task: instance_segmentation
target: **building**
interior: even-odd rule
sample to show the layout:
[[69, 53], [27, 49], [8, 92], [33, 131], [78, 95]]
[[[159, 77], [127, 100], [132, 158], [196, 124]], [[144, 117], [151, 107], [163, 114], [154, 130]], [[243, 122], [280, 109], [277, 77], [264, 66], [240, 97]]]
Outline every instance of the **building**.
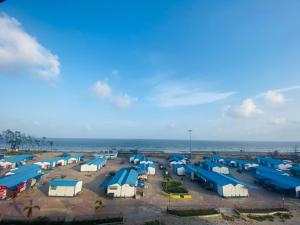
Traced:
[[118, 171], [115, 175], [107, 184], [107, 194], [108, 196], [117, 197], [135, 197], [136, 195], [136, 190], [138, 179], [138, 173], [135, 169], [131, 168], [123, 168]]
[[256, 160], [258, 163], [264, 166], [271, 167], [277, 169], [283, 170], [287, 170], [292, 167], [291, 162], [289, 160], [275, 159], [274, 159], [270, 157], [257, 157]]
[[49, 187], [48, 196], [68, 197], [73, 197], [77, 195], [81, 192], [82, 188], [82, 181], [76, 180], [67, 180], [55, 179], [50, 182]]
[[282, 170], [269, 167], [262, 166], [258, 166], [255, 171], [257, 173], [255, 174], [266, 173], [270, 173], [280, 175], [290, 176], [288, 175], [290, 174]]
[[204, 184], [223, 197], [248, 197], [248, 190], [242, 183], [235, 179], [226, 175], [206, 170], [200, 167], [196, 167], [189, 165], [185, 165], [186, 175], [190, 175], [192, 180], [198, 180], [199, 182]]
[[140, 163], [137, 167], [140, 171], [145, 171], [143, 172], [147, 175], [155, 175], [156, 173], [156, 165], [153, 163]]
[[82, 159], [82, 155], [78, 154], [73, 154], [75, 155], [69, 155], [64, 157], [68, 165], [69, 164], [75, 164], [81, 161]]
[[90, 162], [85, 163], [80, 166], [80, 171], [83, 172], [95, 172], [97, 171], [106, 165], [107, 161], [107, 159], [105, 158], [95, 158], [89, 161]]
[[32, 170], [20, 171], [7, 176], [1, 177], [0, 180], [0, 199], [8, 199], [16, 197], [18, 194], [32, 187], [39, 181], [42, 174], [36, 171], [37, 170]]
[[42, 171], [42, 167], [40, 165], [32, 164], [25, 164], [27, 165], [20, 166], [16, 168], [12, 169], [4, 175], [8, 176], [6, 175], [12, 175], [22, 173], [32, 172], [41, 173]]
[[206, 169], [210, 171], [213, 171], [219, 173], [225, 174], [229, 174], [229, 169], [224, 164], [216, 162], [204, 161], [203, 166]]
[[298, 165], [299, 166], [294, 166], [290, 168], [290, 170], [293, 176], [298, 177], [296, 178], [300, 178], [300, 166]]
[[213, 156], [212, 155], [210, 159], [212, 162], [221, 163], [225, 163], [225, 157], [223, 157], [218, 155], [214, 155]]
[[225, 158], [224, 164], [230, 167], [237, 167], [238, 165], [238, 161], [237, 163], [238, 159], [230, 158]]
[[9, 169], [14, 168], [18, 166], [24, 165], [27, 161], [29, 161], [33, 159], [33, 156], [30, 154], [21, 154], [23, 155], [19, 155], [11, 156], [5, 159], [0, 162], [0, 166], [6, 169]]
[[241, 170], [247, 170], [245, 171], [253, 170], [259, 166], [259, 164], [257, 163], [245, 160], [242, 160], [238, 159], [237, 161], [236, 159], [237, 165], [237, 167]]
[[173, 172], [179, 176], [181, 176], [185, 175], [185, 165], [183, 164], [174, 164], [172, 167]]
[[95, 153], [94, 156], [96, 158], [105, 158], [109, 160], [113, 160], [117, 158], [118, 156], [118, 151], [115, 151], [109, 150], [107, 151], [103, 151], [99, 153]]
[[42, 169], [50, 169], [51, 167], [55, 167], [55, 162], [51, 162], [47, 160], [43, 161], [35, 162], [34, 164], [41, 166]]
[[67, 165], [67, 158], [65, 157], [54, 157], [56, 158], [52, 158], [51, 161], [55, 163], [55, 167], [59, 166], [63, 166]]
[[187, 157], [180, 155], [173, 155], [168, 158], [168, 163], [171, 164], [185, 164], [189, 161], [188, 157]]
[[291, 196], [299, 198], [300, 196], [300, 180], [294, 177], [288, 176], [278, 173], [274, 173], [266, 171], [256, 170], [254, 177], [258, 183], [260, 183], [263, 187], [276, 191], [285, 195]]

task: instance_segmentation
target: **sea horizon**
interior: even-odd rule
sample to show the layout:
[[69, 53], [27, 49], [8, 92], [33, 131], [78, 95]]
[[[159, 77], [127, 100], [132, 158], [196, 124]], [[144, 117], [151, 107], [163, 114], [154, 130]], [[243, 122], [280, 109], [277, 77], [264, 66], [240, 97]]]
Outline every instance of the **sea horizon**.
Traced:
[[[118, 138], [49, 138], [47, 139], [53, 141], [54, 144], [52, 148], [53, 150], [70, 151], [92, 151], [115, 150], [131, 150], [152, 151], [175, 152], [181, 152], [190, 151], [190, 140], [174, 139], [140, 139]], [[234, 141], [212, 140], [191, 140], [192, 151], [230, 151], [261, 152], [272, 152], [276, 150], [280, 152], [290, 152], [295, 150], [295, 147], [300, 146], [300, 141]]]

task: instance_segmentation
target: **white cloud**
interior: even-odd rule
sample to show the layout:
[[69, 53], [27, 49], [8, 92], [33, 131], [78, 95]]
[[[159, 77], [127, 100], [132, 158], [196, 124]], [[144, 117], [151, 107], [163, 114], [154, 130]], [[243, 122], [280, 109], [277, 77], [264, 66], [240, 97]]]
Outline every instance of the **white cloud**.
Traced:
[[241, 104], [241, 105], [235, 107], [229, 106], [226, 107], [224, 111], [225, 115], [227, 115], [233, 117], [240, 117], [247, 118], [263, 114], [264, 112], [260, 109], [257, 106], [253, 100], [254, 99], [249, 98], [247, 99], [245, 99]]
[[109, 102], [115, 106], [120, 109], [123, 109], [129, 107], [133, 102], [137, 100], [137, 99], [132, 97], [125, 93], [126, 94], [114, 94], [112, 89], [110, 85], [104, 81], [100, 81], [99, 79], [92, 87], [92, 91], [93, 93], [98, 99], [107, 101], [108, 102]]
[[40, 77], [49, 80], [53, 80], [57, 79], [60, 73], [60, 64], [57, 56], [53, 54], [47, 49], [40, 44], [35, 38], [31, 36], [23, 30], [22, 25], [14, 18], [2, 13], [0, 16], [0, 70], [8, 74], [14, 73], [18, 73], [24, 71], [30, 72], [32, 75]]
[[175, 107], [192, 106], [210, 103], [225, 99], [236, 93], [234, 92], [217, 92], [203, 91], [198, 88], [195, 88], [194, 85], [186, 84], [166, 84], [161, 86], [157, 86], [155, 89], [155, 93], [150, 100], [152, 100], [162, 107]]
[[105, 82], [103, 81], [97, 81], [93, 86], [92, 88], [93, 92], [97, 97], [102, 99], [111, 97], [112, 91], [111, 87]]
[[284, 104], [286, 100], [285, 101], [285, 97], [282, 93], [275, 91], [270, 90], [268, 91], [264, 94], [264, 98], [266, 102], [273, 104], [281, 105]]
[[126, 94], [124, 94], [120, 95], [114, 96], [113, 101], [114, 105], [118, 108], [123, 109], [129, 107], [133, 102], [137, 100], [136, 98], [132, 98], [132, 97]]
[[281, 105], [285, 103], [286, 102], [286, 98], [284, 94], [282, 93], [289, 92], [295, 90], [300, 89], [300, 85], [296, 85], [288, 87], [279, 89], [269, 90], [265, 92], [261, 93], [254, 97], [258, 98], [262, 98], [266, 101], [264, 102], [270, 103], [274, 105]]

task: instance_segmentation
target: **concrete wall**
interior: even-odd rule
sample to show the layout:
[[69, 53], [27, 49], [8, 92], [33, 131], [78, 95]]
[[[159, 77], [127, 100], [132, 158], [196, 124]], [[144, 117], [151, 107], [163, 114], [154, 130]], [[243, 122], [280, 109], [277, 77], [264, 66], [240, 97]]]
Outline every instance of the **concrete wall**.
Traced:
[[248, 197], [248, 189], [246, 188], [242, 185], [238, 184], [234, 186], [235, 185], [230, 184], [222, 186], [218, 185], [217, 190], [218, 194], [224, 197]]
[[81, 164], [80, 171], [83, 172], [96, 172], [98, 169], [97, 165], [93, 164], [83, 164], [82, 166]]
[[75, 185], [77, 186], [59, 186], [53, 187], [49, 186], [48, 196], [55, 196], [68, 197], [72, 197], [79, 193], [82, 189], [82, 181], [80, 181]]
[[119, 184], [116, 184], [108, 186], [107, 190], [107, 194], [113, 193], [114, 195], [114, 197], [134, 197], [136, 193], [136, 187], [133, 187], [127, 184], [125, 184], [121, 186]]

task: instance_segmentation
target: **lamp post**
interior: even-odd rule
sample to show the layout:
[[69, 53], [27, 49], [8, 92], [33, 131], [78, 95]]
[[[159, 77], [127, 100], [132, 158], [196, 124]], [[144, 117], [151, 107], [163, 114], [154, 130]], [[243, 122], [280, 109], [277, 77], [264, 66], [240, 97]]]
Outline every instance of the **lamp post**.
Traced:
[[192, 130], [190, 129], [188, 130], [189, 134], [189, 141], [190, 155], [190, 161], [192, 158], [192, 151], [191, 138]]

